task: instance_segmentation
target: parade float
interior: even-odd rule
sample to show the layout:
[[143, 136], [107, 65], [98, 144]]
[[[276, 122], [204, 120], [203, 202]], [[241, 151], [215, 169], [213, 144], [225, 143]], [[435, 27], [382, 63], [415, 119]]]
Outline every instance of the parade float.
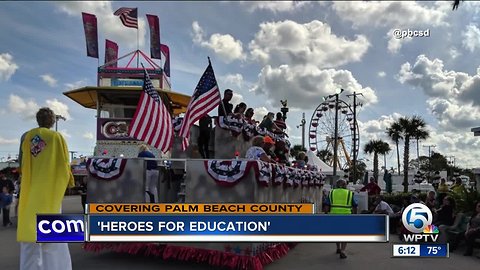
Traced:
[[[152, 148], [159, 166], [158, 191], [158, 203], [251, 203], [255, 202], [268, 203], [295, 203], [306, 202], [315, 203], [317, 213], [321, 211], [322, 189], [324, 175], [313, 167], [307, 170], [266, 163], [260, 161], [243, 159], [246, 151], [251, 145], [251, 139], [255, 133], [270, 135], [280, 142], [287, 143], [285, 138], [246, 124], [241, 125], [233, 119], [227, 117], [215, 126], [211, 143], [214, 149], [214, 159], [200, 159], [197, 147], [198, 127], [194, 126], [190, 132], [190, 145], [186, 151], [181, 151], [181, 140], [176, 137], [170, 152], [163, 153]], [[111, 67], [107, 64], [98, 68], [98, 85], [82, 87], [63, 93], [85, 108], [96, 110], [96, 143], [94, 155], [87, 163], [87, 203], [143, 203], [150, 202], [145, 195], [146, 159], [137, 158], [141, 142], [128, 136], [128, 129], [141, 94], [144, 74], [143, 69], [129, 66], [135, 57], [142, 57], [148, 65], [145, 69], [149, 74], [155, 88], [170, 111], [175, 127], [179, 117], [185, 110], [191, 97], [171, 90], [163, 70], [141, 51], [138, 50], [126, 56], [132, 57], [125, 67]], [[288, 243], [187, 243], [170, 244], [154, 243], [86, 243], [84, 247], [89, 251], [112, 250], [110, 251], [158, 256], [167, 259], [206, 263], [215, 267], [226, 267], [232, 269], [261, 269], [267, 264], [285, 255], [295, 244]]]

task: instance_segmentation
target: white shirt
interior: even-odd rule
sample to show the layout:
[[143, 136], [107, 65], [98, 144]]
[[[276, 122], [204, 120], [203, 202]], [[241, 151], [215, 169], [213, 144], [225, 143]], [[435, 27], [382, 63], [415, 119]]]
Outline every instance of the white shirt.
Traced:
[[386, 211], [386, 212], [389, 216], [394, 214], [393, 210], [392, 209], [389, 205], [389, 204], [383, 201], [381, 201], [376, 207], [374, 211], [374, 212], [377, 211]]
[[262, 154], [266, 154], [266, 153], [261, 147], [255, 146], [253, 146], [249, 148], [246, 153], [246, 158], [248, 159], [252, 159], [259, 160]]

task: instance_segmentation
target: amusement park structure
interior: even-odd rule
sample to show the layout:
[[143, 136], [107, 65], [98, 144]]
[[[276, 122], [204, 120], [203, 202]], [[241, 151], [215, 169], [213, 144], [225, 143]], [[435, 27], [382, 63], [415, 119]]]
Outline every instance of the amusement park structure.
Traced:
[[358, 156], [360, 140], [358, 124], [356, 120], [356, 106], [361, 104], [356, 103], [356, 93], [348, 96], [354, 96], [354, 101], [353, 106], [338, 98], [338, 94], [331, 95], [325, 98], [324, 101], [317, 106], [312, 115], [309, 126], [309, 149], [312, 151], [330, 166], [332, 166], [336, 176], [336, 170], [354, 170], [353, 164], [355, 164]]

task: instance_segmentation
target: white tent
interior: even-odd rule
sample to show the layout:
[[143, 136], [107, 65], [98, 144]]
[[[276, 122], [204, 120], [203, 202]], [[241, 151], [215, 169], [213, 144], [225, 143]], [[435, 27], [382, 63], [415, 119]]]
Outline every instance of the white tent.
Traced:
[[318, 167], [322, 172], [326, 174], [330, 174], [333, 172], [333, 168], [329, 166], [316, 156], [313, 151], [308, 151], [307, 154], [308, 160], [308, 164], [314, 165]]

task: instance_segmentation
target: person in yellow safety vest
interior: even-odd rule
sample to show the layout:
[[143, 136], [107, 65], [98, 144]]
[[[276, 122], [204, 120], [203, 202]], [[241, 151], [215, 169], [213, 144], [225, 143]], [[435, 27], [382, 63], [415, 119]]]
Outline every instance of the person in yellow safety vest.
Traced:
[[[347, 184], [345, 180], [341, 179], [336, 182], [336, 188], [330, 191], [329, 198], [325, 202], [327, 205], [327, 211], [331, 214], [340, 214], [345, 215], [352, 214], [356, 214], [358, 204], [355, 199], [354, 193], [346, 188]], [[337, 248], [336, 253], [339, 254], [340, 258], [343, 259], [347, 258], [345, 251], [347, 243], [336, 243]]]

